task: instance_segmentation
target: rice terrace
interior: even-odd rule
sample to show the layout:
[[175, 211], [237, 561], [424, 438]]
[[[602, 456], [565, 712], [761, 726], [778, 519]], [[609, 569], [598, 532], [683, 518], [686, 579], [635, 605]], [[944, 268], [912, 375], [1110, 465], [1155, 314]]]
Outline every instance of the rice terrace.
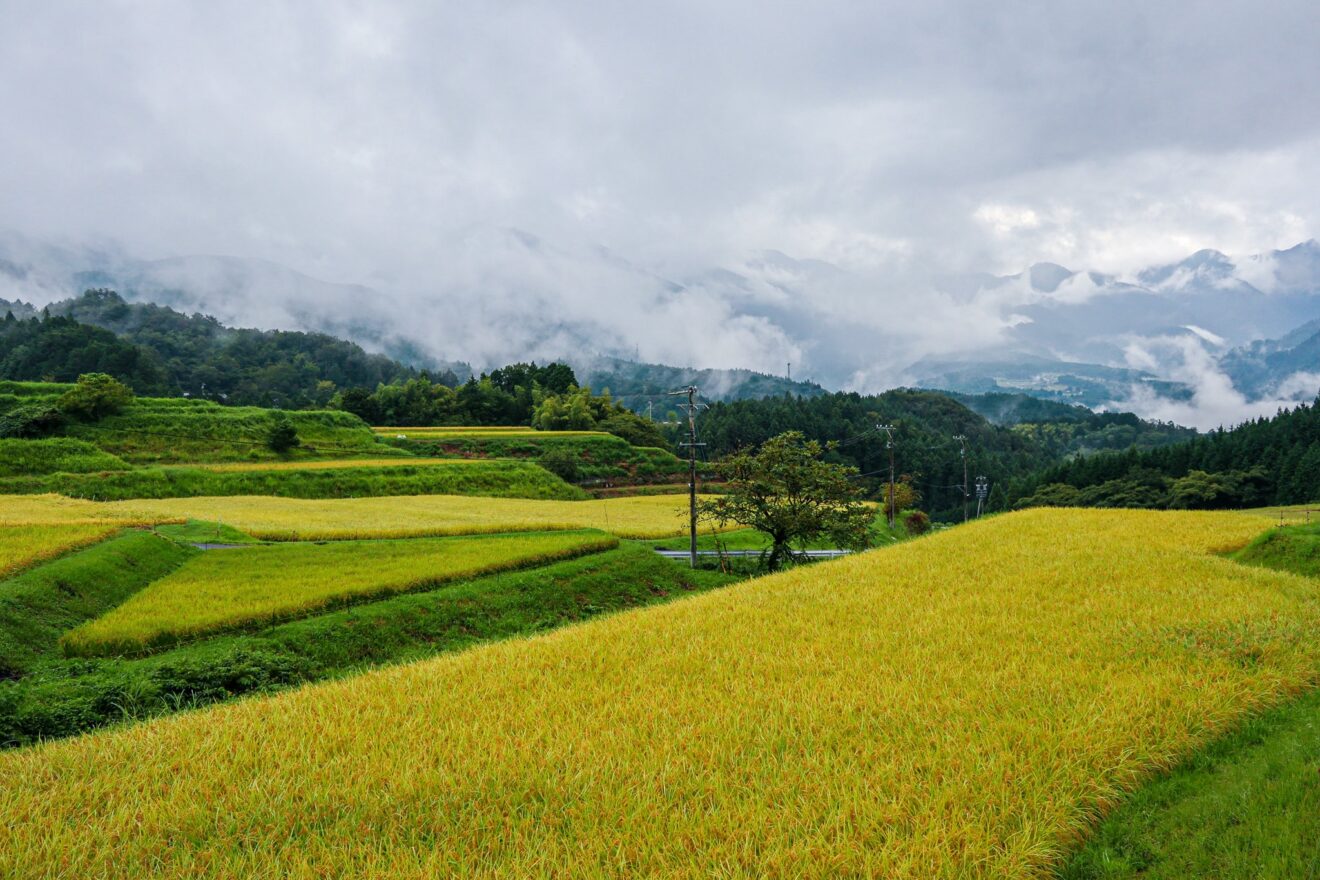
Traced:
[[7, 3], [0, 33], [0, 699], [0, 880], [633, 880], [1305, 880], [1320, 880], [1320, 113], [1320, 9], [1314, 2], [1070, 4], [430, 3], [416, 1], [172, 3]]
[[[1320, 591], [1311, 566], [1316, 539], [1306, 506], [1224, 511], [1029, 508], [926, 530], [906, 485], [890, 525], [883, 478], [872, 503], [848, 472], [819, 458], [825, 448], [791, 433], [704, 468], [695, 566], [656, 555], [652, 547], [687, 547], [689, 500], [632, 472], [635, 493], [593, 498], [537, 463], [538, 443], [558, 444], [586, 461], [678, 460], [662, 448], [619, 454], [615, 435], [509, 427], [377, 429], [352, 445], [331, 435], [335, 458], [308, 442], [272, 459], [237, 461], [227, 450], [183, 464], [115, 457], [124, 435], [162, 406], [149, 400], [124, 403], [105, 445], [59, 439], [8, 439], [2, 452], [40, 479], [84, 458], [131, 496], [102, 501], [35, 490], [0, 498], [0, 780], [0, 875], [18, 877], [846, 876], [915, 877], [1176, 876], [1161, 865], [1228, 866], [1259, 847], [1314, 796], [1314, 783], [1263, 805], [1254, 838], [1155, 855], [1145, 823], [1166, 817], [1179, 841], [1178, 805], [1208, 786], [1196, 768], [1241, 762], [1244, 786], [1263, 747], [1295, 736], [1320, 681]], [[746, 524], [715, 516], [747, 492], [762, 506], [811, 507], [803, 487], [857, 513], [863, 552], [830, 562], [799, 561], [776, 573], [726, 549], [767, 549], [774, 532], [748, 507]], [[518, 474], [512, 481], [463, 484], [466, 494], [393, 493], [391, 474], [477, 469]], [[153, 474], [176, 467], [211, 476], [263, 474], [261, 488], [213, 482], [222, 495], [163, 492]], [[269, 441], [247, 413], [205, 409], [209, 435]], [[1272, 876], [1296, 876], [1316, 863], [1317, 846], [1300, 833]], [[794, 538], [789, 551], [850, 541], [842, 520]], [[283, 483], [306, 474], [343, 475], [341, 483]], [[446, 449], [420, 438], [467, 438]], [[300, 497], [261, 494], [294, 484]]]

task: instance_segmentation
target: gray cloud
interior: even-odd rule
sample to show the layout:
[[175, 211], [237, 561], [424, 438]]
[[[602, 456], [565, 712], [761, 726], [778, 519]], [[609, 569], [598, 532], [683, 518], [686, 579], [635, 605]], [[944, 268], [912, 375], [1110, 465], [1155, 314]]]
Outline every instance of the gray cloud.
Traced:
[[[640, 346], [644, 357], [680, 363], [774, 369], [791, 359], [807, 374], [872, 388], [893, 380], [914, 357], [1000, 342], [1012, 309], [939, 292], [930, 277], [970, 271], [1014, 272], [1039, 259], [1121, 273], [1209, 246], [1233, 253], [1264, 251], [1316, 235], [1320, 208], [1320, 58], [1312, 43], [1320, 15], [1311, 2], [1231, 3], [521, 3], [509, 2], [9, 3], [0, 30], [0, 226], [40, 238], [116, 242], [141, 258], [217, 253], [272, 260], [321, 279], [368, 285], [438, 353], [481, 361], [581, 346], [588, 332], [600, 348]], [[765, 261], [772, 250], [794, 258], [777, 267]], [[715, 266], [750, 280], [731, 283]]]

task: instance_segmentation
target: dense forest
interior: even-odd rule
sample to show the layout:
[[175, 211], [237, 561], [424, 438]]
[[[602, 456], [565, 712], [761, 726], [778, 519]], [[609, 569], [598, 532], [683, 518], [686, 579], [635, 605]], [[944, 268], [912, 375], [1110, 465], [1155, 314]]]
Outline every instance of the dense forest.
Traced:
[[1134, 414], [1123, 412], [1097, 412], [1083, 406], [1042, 399], [1019, 393], [989, 393], [979, 395], [951, 394], [954, 398], [997, 425], [1011, 426], [1057, 458], [1108, 450], [1150, 449], [1189, 440], [1197, 436], [1198, 431], [1168, 422], [1143, 420]]
[[1320, 401], [1243, 424], [1232, 430], [1209, 433], [1187, 442], [1151, 450], [1136, 450], [1076, 457], [1062, 461], [1029, 477], [1009, 484], [1009, 503], [1018, 507], [1034, 505], [1209, 509], [1304, 503], [1320, 499]]
[[[0, 378], [72, 381], [81, 372], [106, 372], [118, 376], [140, 393], [201, 398], [239, 405], [277, 406], [292, 409], [326, 405], [339, 389], [400, 381], [420, 375], [418, 371], [380, 355], [370, 354], [356, 344], [318, 333], [227, 328], [209, 316], [184, 314], [163, 306], [127, 302], [114, 291], [97, 288], [26, 319], [9, 321], [8, 315], [32, 310], [21, 304], [0, 302], [0, 317], [5, 320], [6, 343], [24, 348], [21, 356], [0, 360]], [[451, 373], [436, 379], [458, 385], [459, 378]]]

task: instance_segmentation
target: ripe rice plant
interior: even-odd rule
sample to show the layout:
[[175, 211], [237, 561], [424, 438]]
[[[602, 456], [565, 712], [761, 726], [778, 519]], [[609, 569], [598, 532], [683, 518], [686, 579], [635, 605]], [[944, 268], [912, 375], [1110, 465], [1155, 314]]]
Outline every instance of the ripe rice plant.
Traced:
[[118, 530], [120, 526], [110, 523], [91, 523], [84, 522], [67, 524], [0, 524], [0, 579], [39, 562], [55, 557], [74, 549], [99, 542]]
[[145, 515], [131, 510], [119, 509], [89, 501], [50, 494], [37, 495], [0, 495], [0, 526], [23, 525], [58, 525], [117, 524], [123, 526], [145, 526], [168, 522], [184, 522], [187, 518], [169, 514], [158, 516]]
[[431, 587], [451, 581], [568, 558], [615, 547], [619, 540], [596, 531], [480, 537], [315, 544], [260, 545], [202, 553], [173, 573], [153, 583], [110, 612], [67, 633], [61, 642], [67, 656], [82, 656], [137, 653], [209, 633], [260, 624], [355, 601]]
[[686, 533], [687, 496], [667, 495], [584, 501], [490, 498], [437, 495], [317, 500], [248, 496], [189, 498], [111, 502], [99, 506], [115, 514], [146, 519], [194, 519], [221, 521], [263, 540], [345, 540], [595, 528], [623, 538], [664, 538]]
[[0, 755], [0, 873], [6, 876], [309, 877], [553, 876], [1039, 878], [1123, 793], [1244, 717], [1315, 683], [1320, 672], [1320, 590], [1312, 579], [1238, 565], [1210, 552], [1244, 543], [1263, 526], [1259, 519], [1223, 513], [1035, 510], [990, 519], [887, 549], [748, 582], [676, 603], [292, 692]]

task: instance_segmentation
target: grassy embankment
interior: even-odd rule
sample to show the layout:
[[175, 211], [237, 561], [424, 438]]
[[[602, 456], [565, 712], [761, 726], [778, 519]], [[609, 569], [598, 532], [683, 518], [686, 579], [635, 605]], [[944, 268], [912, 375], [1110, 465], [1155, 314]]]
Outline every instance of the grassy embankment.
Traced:
[[0, 478], [0, 495], [55, 493], [70, 497], [107, 501], [117, 500], [259, 495], [313, 499], [413, 495], [460, 495], [573, 500], [587, 495], [540, 467], [528, 462], [403, 459], [391, 463], [344, 460], [219, 466], [165, 466], [86, 474], [59, 473], [36, 476]]
[[[1068, 880], [1207, 877], [1287, 880], [1320, 876], [1320, 692], [1312, 692], [1276, 710], [1250, 720], [1138, 791], [1100, 825], [1096, 833], [1072, 858], [1060, 874]], [[1232, 555], [1238, 562], [1314, 578], [1320, 575], [1320, 525], [1272, 529]]]
[[93, 736], [0, 755], [0, 872], [22, 878], [61, 873], [86, 876], [433, 876], [458, 870], [485, 876], [547, 875], [1033, 877], [1051, 868], [1090, 820], [1161, 768], [1175, 764], [1248, 716], [1310, 686], [1320, 674], [1320, 603], [1315, 582], [1218, 558], [1212, 552], [1252, 538], [1260, 522], [1232, 514], [1039, 510], [997, 517], [886, 550], [790, 571], [663, 607], [616, 615], [531, 640], [513, 640], [441, 658]]
[[452, 581], [538, 565], [613, 548], [619, 539], [599, 532], [557, 532], [475, 537], [305, 544], [260, 545], [203, 553], [171, 574], [149, 584], [113, 609], [67, 633], [60, 641], [66, 655], [86, 657], [141, 653], [222, 631], [246, 629], [339, 606], [360, 603], [398, 593], [432, 589]]
[[[497, 639], [532, 634], [613, 611], [655, 603], [728, 584], [736, 579], [707, 572], [693, 572], [660, 558], [636, 544], [625, 544], [619, 548], [541, 567], [455, 582], [428, 592], [412, 593], [272, 626], [245, 635], [223, 635], [139, 659], [62, 659], [49, 632], [40, 641], [43, 658], [36, 661], [25, 651], [22, 679], [0, 683], [0, 745], [29, 743], [39, 738], [67, 736], [112, 723], [194, 707], [249, 693], [353, 673], [371, 665], [415, 660]], [[89, 570], [71, 581], [81, 590], [104, 576]]]
[[535, 461], [550, 453], [571, 456], [581, 480], [617, 480], [635, 483], [670, 482], [687, 474], [687, 465], [672, 453], [662, 449], [633, 446], [623, 439], [607, 433], [591, 431], [539, 431], [527, 428], [451, 428], [375, 428], [377, 435], [397, 447], [420, 455], [495, 458], [521, 458]]

